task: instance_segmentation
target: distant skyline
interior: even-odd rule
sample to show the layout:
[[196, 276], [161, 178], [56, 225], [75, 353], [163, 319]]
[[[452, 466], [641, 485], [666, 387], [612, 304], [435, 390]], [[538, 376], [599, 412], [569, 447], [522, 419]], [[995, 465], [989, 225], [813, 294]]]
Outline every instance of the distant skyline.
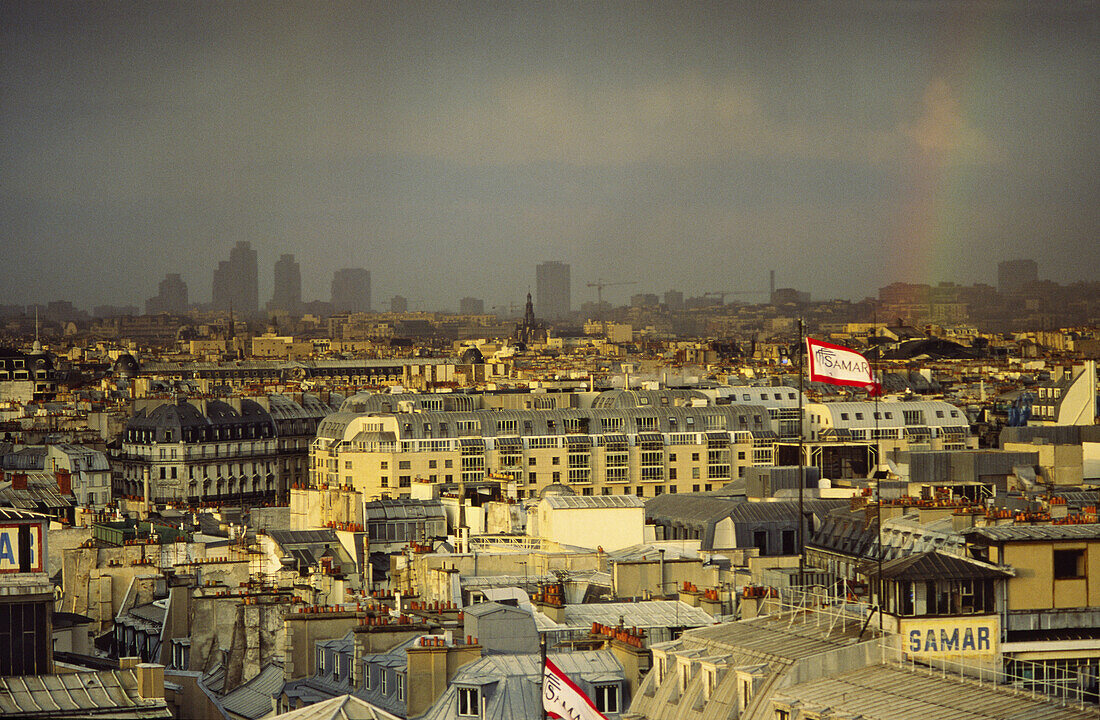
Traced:
[[452, 309], [464, 296], [484, 299], [486, 308], [523, 303], [540, 261], [560, 260], [571, 265], [573, 308], [596, 300], [595, 279], [638, 282], [604, 290], [604, 299], [619, 304], [640, 292], [768, 291], [768, 270], [777, 270], [777, 285], [855, 301], [894, 281], [997, 284], [998, 262], [1033, 257], [1042, 280], [1100, 280], [1100, 66], [1100, 3], [841, 2], [624, 4], [112, 3], [0, 3], [0, 136], [4, 189], [0, 196], [0, 305], [67, 299], [86, 309], [103, 304], [144, 306], [167, 273], [180, 273], [193, 303], [209, 303], [213, 271], [239, 240], [258, 252], [260, 306], [272, 297], [273, 264], [287, 252], [300, 263], [303, 300], [327, 299], [334, 270], [368, 269], [376, 309], [402, 294], [414, 309]]

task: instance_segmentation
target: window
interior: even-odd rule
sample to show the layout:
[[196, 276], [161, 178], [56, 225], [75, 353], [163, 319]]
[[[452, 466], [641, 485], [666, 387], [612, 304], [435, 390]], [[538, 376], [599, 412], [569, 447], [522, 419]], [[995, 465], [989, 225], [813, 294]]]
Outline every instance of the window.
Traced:
[[796, 531], [792, 530], [781, 530], [782, 554], [785, 555], [796, 555]]
[[372, 690], [372, 678], [371, 665], [364, 662], [364, 686], [366, 690]]
[[676, 453], [669, 453], [669, 462], [675, 462], [677, 458]]
[[669, 479], [672, 480], [676, 480], [677, 478], [677, 469], [675, 468], [670, 468], [669, 471]]
[[700, 455], [698, 452], [694, 452], [691, 459], [696, 462], [700, 460]]
[[1069, 579], [1086, 577], [1085, 566], [1085, 549], [1077, 550], [1054, 550], [1053, 555], [1055, 579]]
[[411, 487], [411, 476], [403, 475], [399, 477], [399, 487], [406, 488]]
[[762, 556], [767, 555], [768, 542], [767, 541], [767, 532], [762, 530], [758, 530], [753, 532], [753, 546], [759, 549]]
[[317, 668], [319, 674], [325, 672], [326, 664], [325, 659], [326, 661], [324, 650], [318, 647], [317, 652]]
[[855, 415], [856, 420], [863, 420], [863, 413], [859, 412], [858, 411]]
[[428, 465], [430, 469], [434, 469], [437, 468], [437, 460], [428, 460]]
[[411, 468], [411, 461], [407, 460], [399, 461], [399, 469], [403, 470], [407, 470]]
[[386, 488], [384, 487], [389, 487], [389, 480], [388, 476], [381, 476], [380, 479], [380, 486]]
[[841, 419], [845, 421], [849, 420], [849, 414], [847, 413], [843, 413], [842, 411], [841, 415]]
[[447, 459], [443, 462], [445, 463], [445, 468], [452, 468], [453, 466], [453, 460], [449, 459]]
[[405, 675], [398, 673], [396, 678], [397, 688], [397, 700], [401, 702], [405, 701]]
[[552, 479], [554, 483], [556, 483], [560, 482], [561, 477], [561, 473], [558, 471], [556, 471], [552, 473]]
[[381, 461], [380, 464], [380, 469], [384, 469], [382, 470], [388, 469], [388, 461]]
[[457, 715], [460, 717], [480, 717], [479, 688], [457, 687]]
[[380, 671], [380, 690], [383, 695], [387, 695], [389, 692], [388, 674], [384, 667]]
[[619, 686], [616, 684], [602, 684], [593, 686], [594, 694], [593, 699], [597, 710], [602, 713], [619, 713]]
[[560, 463], [560, 456], [553, 456], [551, 459], [552, 465], [559, 465]]

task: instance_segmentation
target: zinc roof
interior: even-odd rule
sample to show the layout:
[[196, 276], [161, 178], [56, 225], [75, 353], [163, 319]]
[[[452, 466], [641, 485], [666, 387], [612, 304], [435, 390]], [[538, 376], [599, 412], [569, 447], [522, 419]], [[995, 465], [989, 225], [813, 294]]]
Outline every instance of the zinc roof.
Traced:
[[[833, 651], [840, 647], [857, 644], [864, 621], [855, 618], [839, 620], [834, 624], [821, 623], [814, 613], [797, 614], [781, 613], [745, 621], [731, 622], [688, 630], [682, 637], [685, 647], [700, 647], [713, 654], [736, 654], [741, 656], [739, 662], [794, 661]], [[873, 631], [869, 631], [863, 637], [870, 638]]]
[[171, 714], [164, 700], [147, 700], [140, 697], [136, 674], [134, 670], [112, 671], [66, 673], [35, 676], [22, 676], [0, 677], [0, 714], [27, 717], [83, 717], [91, 714], [102, 715], [109, 712], [112, 717], [129, 718], [172, 718]]
[[400, 720], [399, 716], [394, 715], [352, 695], [342, 695], [324, 701], [309, 705], [290, 712], [279, 715], [280, 720]]
[[664, 627], [680, 627], [713, 625], [714, 621], [712, 616], [700, 609], [678, 600], [651, 600], [651, 601], [611, 603], [590, 603], [565, 605], [565, 626], [572, 627], [590, 627], [594, 621], [606, 625], [617, 626], [621, 619], [626, 626], [643, 628]]
[[828, 707], [833, 716], [861, 717], [865, 720], [988, 720], [992, 718], [1026, 718], [1030, 720], [1054, 720], [1096, 717], [1095, 713], [1062, 706], [1024, 694], [970, 682], [964, 683], [952, 678], [910, 671], [900, 666], [876, 663], [859, 669], [788, 687], [777, 693], [772, 700], [789, 704], [797, 701], [804, 710]]

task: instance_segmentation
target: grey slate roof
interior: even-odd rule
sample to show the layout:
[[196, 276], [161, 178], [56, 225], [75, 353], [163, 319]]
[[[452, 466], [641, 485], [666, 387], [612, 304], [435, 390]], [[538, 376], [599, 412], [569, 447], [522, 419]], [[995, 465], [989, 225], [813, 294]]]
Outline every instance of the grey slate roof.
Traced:
[[309, 544], [330, 544], [339, 543], [334, 530], [326, 528], [313, 530], [269, 530], [268, 534], [277, 544], [285, 548], [290, 545]]
[[963, 532], [968, 541], [981, 543], [1022, 542], [1079, 541], [1095, 540], [1100, 539], [1100, 522], [1080, 525], [1012, 525], [970, 528]]
[[[882, 577], [912, 581], [945, 580], [977, 580], [1010, 577], [1010, 573], [990, 564], [954, 555], [945, 554], [935, 551], [929, 551], [891, 560], [882, 565]], [[878, 571], [876, 564], [870, 563], [865, 571], [877, 577]]]
[[[445, 691], [429, 709], [417, 720], [446, 720], [457, 719], [457, 688], [462, 687], [479, 687], [485, 699], [485, 720], [526, 720], [542, 717], [541, 690], [541, 661], [537, 654], [523, 655], [491, 655], [464, 666], [457, 671]], [[581, 651], [566, 653], [550, 653], [550, 659], [584, 691], [591, 693], [589, 682], [606, 682], [625, 679], [625, 670], [610, 651]], [[619, 720], [620, 714], [608, 713], [607, 720]]]
[[254, 720], [270, 713], [273, 708], [273, 699], [278, 697], [284, 682], [284, 673], [282, 665], [273, 663], [264, 667], [257, 676], [230, 692], [220, 699], [220, 703], [224, 709], [237, 715]]
[[566, 495], [546, 495], [542, 500], [552, 508], [559, 509], [625, 508], [640, 508], [645, 506], [645, 500], [634, 495], [598, 495], [588, 496]]

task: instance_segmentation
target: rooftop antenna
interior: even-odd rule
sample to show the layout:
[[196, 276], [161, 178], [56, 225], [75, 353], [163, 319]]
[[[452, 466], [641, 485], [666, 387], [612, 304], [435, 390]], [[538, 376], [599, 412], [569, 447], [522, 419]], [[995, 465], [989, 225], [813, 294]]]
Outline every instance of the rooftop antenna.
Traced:
[[37, 353], [41, 351], [41, 345], [39, 335], [39, 309], [36, 303], [35, 310], [35, 339], [32, 348], [32, 352]]

